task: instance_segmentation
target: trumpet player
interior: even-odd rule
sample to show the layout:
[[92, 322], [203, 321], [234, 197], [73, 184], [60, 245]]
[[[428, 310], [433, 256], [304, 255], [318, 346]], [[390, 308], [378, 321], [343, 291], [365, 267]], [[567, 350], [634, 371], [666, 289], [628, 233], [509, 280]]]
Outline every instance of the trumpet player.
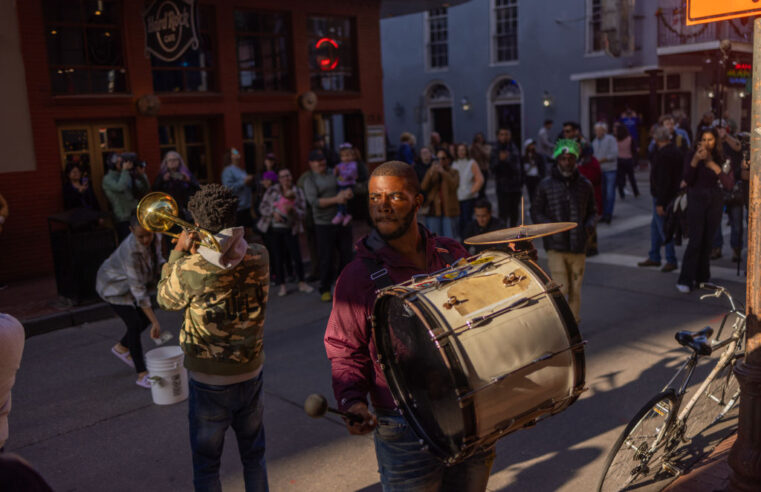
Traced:
[[193, 463], [194, 485], [196, 490], [221, 490], [219, 470], [225, 432], [231, 425], [236, 434], [243, 470], [246, 490], [267, 491], [262, 395], [263, 329], [269, 285], [269, 254], [263, 245], [246, 243], [243, 227], [235, 227], [238, 199], [229, 188], [216, 184], [203, 185], [189, 200], [188, 208], [196, 225], [214, 235], [219, 247], [215, 250], [198, 244], [195, 233], [182, 231], [163, 269], [158, 288], [158, 304], [166, 310], [186, 310], [179, 343], [185, 354], [184, 365], [190, 371], [189, 394], [189, 429]]

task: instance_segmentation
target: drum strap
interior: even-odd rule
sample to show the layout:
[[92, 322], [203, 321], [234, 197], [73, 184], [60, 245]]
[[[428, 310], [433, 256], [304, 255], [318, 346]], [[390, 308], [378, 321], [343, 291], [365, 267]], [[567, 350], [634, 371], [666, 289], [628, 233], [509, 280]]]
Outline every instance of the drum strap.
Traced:
[[[369, 276], [371, 280], [375, 283], [376, 289], [378, 291], [394, 285], [388, 271], [383, 262], [377, 257], [373, 258], [361, 257], [370, 275]], [[455, 260], [451, 253], [447, 249], [437, 245], [436, 251], [448, 266], [452, 265]]]

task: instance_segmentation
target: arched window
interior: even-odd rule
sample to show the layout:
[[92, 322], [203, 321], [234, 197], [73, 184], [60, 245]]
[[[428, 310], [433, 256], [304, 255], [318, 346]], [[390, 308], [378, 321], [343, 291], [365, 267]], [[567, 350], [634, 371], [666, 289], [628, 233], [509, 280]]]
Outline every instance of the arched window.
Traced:
[[440, 136], [442, 142], [453, 143], [453, 128], [452, 115], [453, 97], [449, 88], [443, 83], [437, 82], [430, 85], [425, 92], [426, 110], [427, 116], [424, 126], [424, 131], [425, 145], [430, 141], [430, 136], [432, 132], [437, 132]]
[[489, 127], [491, 135], [496, 135], [497, 130], [504, 127], [510, 129], [512, 133], [512, 141], [520, 148], [523, 136], [522, 131], [522, 91], [518, 82], [510, 77], [502, 77], [493, 82], [488, 94], [490, 110], [489, 119]]

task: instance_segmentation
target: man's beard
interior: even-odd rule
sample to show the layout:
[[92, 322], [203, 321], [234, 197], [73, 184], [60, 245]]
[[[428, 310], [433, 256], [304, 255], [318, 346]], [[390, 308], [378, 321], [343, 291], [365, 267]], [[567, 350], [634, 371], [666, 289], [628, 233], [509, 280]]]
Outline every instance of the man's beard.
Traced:
[[377, 225], [376, 220], [373, 220], [375, 229], [383, 240], [388, 241], [400, 238], [408, 231], [414, 220], [415, 216], [416, 209], [412, 208], [410, 212], [406, 215], [401, 218], [401, 222], [397, 228], [392, 231], [388, 233], [384, 233], [380, 231]]

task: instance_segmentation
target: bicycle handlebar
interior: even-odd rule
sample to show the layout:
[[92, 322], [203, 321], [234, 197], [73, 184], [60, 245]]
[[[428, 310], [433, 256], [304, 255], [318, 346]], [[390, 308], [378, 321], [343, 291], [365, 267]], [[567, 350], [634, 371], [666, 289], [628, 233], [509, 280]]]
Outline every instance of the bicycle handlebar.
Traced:
[[736, 303], [729, 291], [724, 287], [712, 283], [707, 282], [699, 284], [701, 289], [713, 290], [715, 292], [708, 294], [704, 294], [700, 296], [701, 301], [702, 300], [712, 297], [720, 298], [723, 294], [727, 297], [730, 303], [733, 312], [738, 312], [737, 304], [743, 305], [738, 300], [736, 305]]

